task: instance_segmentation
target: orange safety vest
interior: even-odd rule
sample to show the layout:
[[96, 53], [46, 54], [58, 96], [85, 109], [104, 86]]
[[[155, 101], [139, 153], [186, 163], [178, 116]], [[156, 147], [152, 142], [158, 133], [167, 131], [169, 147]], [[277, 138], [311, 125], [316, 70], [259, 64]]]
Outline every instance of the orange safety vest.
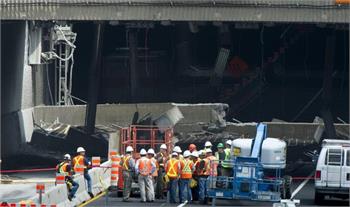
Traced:
[[191, 179], [192, 177], [192, 173], [193, 163], [192, 161], [188, 159], [184, 159], [184, 160], [180, 162], [181, 168], [181, 178], [184, 179]]
[[144, 176], [146, 176], [150, 174], [152, 169], [152, 165], [151, 160], [145, 157], [143, 157], [139, 159], [139, 173]]
[[152, 174], [153, 177], [158, 177], [158, 173], [159, 167], [158, 161], [153, 157], [152, 156], [151, 161], [155, 164], [156, 168], [154, 172]]
[[74, 171], [76, 171], [76, 167], [79, 165], [85, 167], [83, 168], [87, 168], [87, 166], [85, 166], [84, 161], [84, 156], [82, 155], [78, 155], [74, 157], [73, 160], [73, 165]]
[[206, 158], [207, 160], [206, 166], [206, 170], [204, 174], [207, 175], [213, 176], [217, 176], [217, 170], [218, 162], [215, 156], [210, 156]]
[[[209, 166], [209, 160], [206, 158], [203, 159], [199, 161], [201, 162], [198, 162], [198, 175], [207, 175], [210, 173], [207, 173]], [[204, 167], [203, 169], [199, 169], [200, 163], [203, 162], [204, 160]]]
[[129, 170], [130, 166], [129, 165], [129, 160], [131, 159], [131, 155], [127, 155], [123, 157], [122, 160], [122, 169], [125, 170]]
[[193, 174], [195, 175], [199, 175], [199, 171], [200, 173], [199, 168], [199, 164], [201, 160], [202, 159], [198, 158], [197, 159], [194, 163], [195, 168]]
[[173, 178], [177, 178], [179, 174], [179, 167], [178, 169], [179, 160], [175, 159], [176, 158], [172, 158], [167, 162], [166, 169], [166, 173], [168, 177]]

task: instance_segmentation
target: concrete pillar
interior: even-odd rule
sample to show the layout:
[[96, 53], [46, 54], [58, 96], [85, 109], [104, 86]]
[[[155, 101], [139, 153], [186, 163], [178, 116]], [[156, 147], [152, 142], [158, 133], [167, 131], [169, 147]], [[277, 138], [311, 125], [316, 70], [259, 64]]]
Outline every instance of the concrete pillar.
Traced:
[[94, 49], [90, 67], [89, 92], [89, 97], [86, 109], [85, 127], [87, 134], [93, 134], [95, 129], [95, 124], [98, 98], [98, 94], [100, 82], [100, 78], [102, 69], [101, 62], [101, 58], [103, 39], [104, 23], [100, 22], [94, 25], [95, 30], [93, 44], [93, 49]]
[[27, 22], [22, 21], [20, 22], [2, 23], [1, 28], [2, 26], [1, 49], [1, 96], [1, 156], [7, 156], [16, 153], [22, 142], [20, 130], [18, 112], [25, 108], [33, 107], [32, 96], [32, 74], [31, 67], [27, 65], [27, 48], [28, 27]]
[[323, 108], [321, 112], [322, 116], [322, 117], [325, 123], [325, 128], [327, 136], [327, 138], [331, 139], [335, 139], [336, 137], [336, 132], [335, 130], [333, 116], [331, 111], [332, 101], [332, 91], [333, 69], [334, 65], [335, 47], [336, 37], [334, 32], [331, 36], [327, 37], [326, 41], [325, 56], [324, 71], [323, 92]]
[[130, 29], [129, 32], [129, 51], [130, 71], [130, 77], [131, 101], [134, 102], [137, 100], [137, 96], [138, 80], [137, 71], [138, 63], [137, 46], [138, 48], [137, 31], [136, 29]]

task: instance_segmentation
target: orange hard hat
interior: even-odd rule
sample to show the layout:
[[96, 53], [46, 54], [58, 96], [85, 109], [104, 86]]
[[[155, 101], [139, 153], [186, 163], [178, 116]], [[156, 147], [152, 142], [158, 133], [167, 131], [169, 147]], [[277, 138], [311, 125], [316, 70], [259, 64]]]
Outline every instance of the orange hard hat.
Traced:
[[189, 151], [191, 152], [195, 150], [196, 150], [196, 145], [194, 144], [190, 144], [189, 147]]

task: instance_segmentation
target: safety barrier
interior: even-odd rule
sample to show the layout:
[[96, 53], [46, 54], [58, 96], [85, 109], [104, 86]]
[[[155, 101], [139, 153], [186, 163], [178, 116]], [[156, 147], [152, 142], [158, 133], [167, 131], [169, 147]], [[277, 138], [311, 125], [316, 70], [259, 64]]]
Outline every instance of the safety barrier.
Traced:
[[[46, 191], [42, 196], [42, 204], [36, 204], [40, 202], [39, 201], [39, 197], [37, 196], [32, 197], [31, 199], [35, 204], [30, 204], [25, 206], [25, 207], [33, 205], [34, 206], [42, 206], [48, 207], [53, 205], [59, 207], [69, 207], [78, 205], [90, 199], [90, 197], [87, 191], [87, 183], [85, 180], [83, 175], [78, 174], [74, 176], [74, 181], [78, 183], [79, 187], [75, 195], [75, 198], [71, 201], [68, 200], [68, 191], [66, 185], [58, 185]], [[89, 170], [89, 174], [91, 178], [92, 192], [95, 196], [96, 195], [101, 192], [102, 192], [110, 186], [111, 174], [111, 160], [103, 163], [100, 167], [96, 167]], [[17, 204], [17, 206], [12, 207], [16, 207], [21, 204]]]

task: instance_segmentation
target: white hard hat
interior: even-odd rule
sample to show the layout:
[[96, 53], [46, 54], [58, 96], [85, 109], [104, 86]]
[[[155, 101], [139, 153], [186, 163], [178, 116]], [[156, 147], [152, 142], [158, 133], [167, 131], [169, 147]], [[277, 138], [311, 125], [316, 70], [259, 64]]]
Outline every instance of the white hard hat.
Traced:
[[170, 155], [174, 156], [178, 156], [178, 153], [174, 152]]
[[205, 143], [205, 147], [211, 147], [212, 145], [213, 144], [209, 141], [206, 141]]
[[178, 153], [182, 153], [182, 151], [180, 147], [179, 146], [175, 146], [173, 150], [173, 151]]
[[166, 151], [167, 147], [165, 144], [164, 145], [163, 143], [160, 147], [160, 149], [165, 149]]
[[147, 153], [145, 149], [141, 149], [140, 154], [141, 155], [146, 155]]
[[199, 155], [198, 151], [193, 151], [191, 155], [197, 158], [199, 157]]
[[64, 157], [65, 160], [71, 160], [71, 158], [70, 154], [65, 154]]
[[133, 150], [132, 146], [127, 146], [126, 151], [127, 152], [133, 152]]
[[232, 141], [231, 140], [227, 140], [226, 143], [226, 144], [231, 145], [232, 145]]
[[146, 152], [149, 154], [153, 154], [154, 156], [155, 152], [152, 148], [151, 148]]
[[212, 153], [212, 151], [209, 147], [209, 149], [207, 149], [206, 148], [205, 153]]
[[186, 150], [185, 152], [184, 150], [184, 155], [182, 156], [186, 157], [189, 157], [191, 154], [192, 153], [188, 150]]
[[85, 149], [82, 147], [78, 147], [77, 149], [77, 153], [84, 152], [85, 152]]

